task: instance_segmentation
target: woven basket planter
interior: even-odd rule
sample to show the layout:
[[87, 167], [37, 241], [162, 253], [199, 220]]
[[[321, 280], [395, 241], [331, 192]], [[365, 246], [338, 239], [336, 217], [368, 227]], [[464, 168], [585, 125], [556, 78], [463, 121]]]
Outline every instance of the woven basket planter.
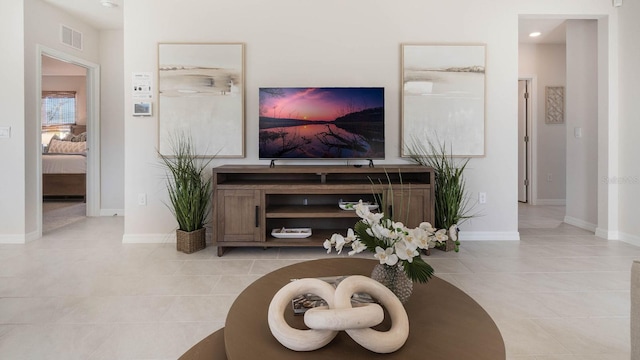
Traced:
[[206, 228], [202, 228], [191, 232], [188, 232], [180, 230], [176, 230], [177, 242], [177, 250], [188, 254], [204, 249], [206, 246]]

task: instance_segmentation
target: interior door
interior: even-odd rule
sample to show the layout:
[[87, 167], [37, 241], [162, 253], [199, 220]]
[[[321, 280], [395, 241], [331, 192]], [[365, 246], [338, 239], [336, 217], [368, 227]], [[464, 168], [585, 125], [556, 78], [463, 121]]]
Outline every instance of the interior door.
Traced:
[[529, 182], [528, 175], [528, 151], [529, 133], [528, 135], [529, 98], [528, 91], [529, 85], [527, 80], [519, 80], [518, 85], [518, 160], [518, 202], [528, 203], [528, 188]]

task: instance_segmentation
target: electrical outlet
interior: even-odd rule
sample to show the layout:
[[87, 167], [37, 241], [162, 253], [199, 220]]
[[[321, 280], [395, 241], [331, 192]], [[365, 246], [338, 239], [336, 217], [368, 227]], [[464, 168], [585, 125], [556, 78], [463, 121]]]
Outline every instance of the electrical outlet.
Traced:
[[147, 198], [145, 193], [139, 193], [138, 196], [138, 205], [142, 206], [146, 206], [147, 204]]
[[487, 196], [486, 192], [481, 192], [479, 193], [478, 202], [481, 204], [485, 204], [487, 200]]
[[548, 182], [552, 182], [552, 175], [553, 174], [549, 173], [547, 175], [547, 180]]

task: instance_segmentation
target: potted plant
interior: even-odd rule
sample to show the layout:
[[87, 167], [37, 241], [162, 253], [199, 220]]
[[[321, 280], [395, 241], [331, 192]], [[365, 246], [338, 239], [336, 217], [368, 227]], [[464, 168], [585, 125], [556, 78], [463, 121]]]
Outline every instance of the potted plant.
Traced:
[[187, 253], [191, 253], [204, 249], [206, 245], [206, 231], [205, 226], [210, 210], [212, 184], [206, 170], [208, 165], [213, 159], [201, 159], [196, 154], [191, 136], [182, 133], [170, 138], [170, 145], [173, 155], [164, 155], [159, 153], [161, 163], [165, 169], [167, 177], [166, 181], [170, 202], [168, 206], [178, 222], [178, 227], [176, 231], [177, 243], [177, 250]]
[[435, 175], [435, 219], [434, 228], [439, 229], [446, 229], [448, 240], [440, 243], [435, 247], [447, 251], [454, 250], [459, 252], [458, 225], [474, 216], [469, 213], [471, 209], [466, 191], [463, 173], [470, 159], [469, 157], [455, 158], [452, 154], [448, 154], [445, 143], [434, 143], [430, 140], [425, 144], [414, 139], [408, 150], [410, 159], [420, 165], [433, 168]]

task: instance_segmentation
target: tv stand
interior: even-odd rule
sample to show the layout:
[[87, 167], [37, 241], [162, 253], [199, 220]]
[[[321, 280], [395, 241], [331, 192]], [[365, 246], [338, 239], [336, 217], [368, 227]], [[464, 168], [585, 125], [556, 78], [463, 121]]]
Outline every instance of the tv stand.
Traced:
[[[218, 248], [218, 256], [222, 256], [226, 248], [239, 247], [322, 247], [323, 242], [334, 233], [345, 234], [359, 219], [353, 210], [342, 210], [338, 205], [339, 201], [368, 201], [376, 204], [380, 198], [385, 208], [379, 210], [410, 227], [414, 227], [425, 221], [434, 222], [434, 171], [430, 168], [412, 165], [387, 165], [377, 168], [367, 167], [357, 168], [346, 166], [281, 166], [275, 167], [260, 165], [223, 165], [213, 169], [213, 239]], [[273, 229], [311, 228], [312, 236], [295, 238], [276, 238], [272, 236]]]

